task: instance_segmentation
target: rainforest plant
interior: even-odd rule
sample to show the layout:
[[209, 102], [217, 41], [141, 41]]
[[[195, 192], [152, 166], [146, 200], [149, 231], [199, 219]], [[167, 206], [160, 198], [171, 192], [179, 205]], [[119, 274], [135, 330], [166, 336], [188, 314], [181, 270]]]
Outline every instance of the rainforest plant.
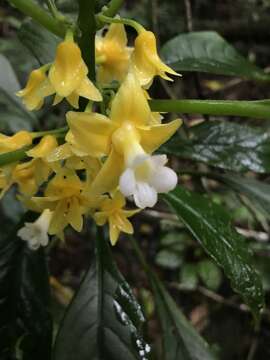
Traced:
[[[53, 0], [48, 0], [46, 9], [32, 0], [9, 0], [11, 4], [33, 20], [22, 25], [21, 39], [38, 60], [39, 65], [33, 68], [23, 88], [17, 91], [15, 101], [30, 118], [45, 107], [55, 109], [64, 102], [66, 111], [61, 115], [63, 127], [30, 130], [26, 127], [12, 134], [0, 134], [0, 186], [2, 199], [15, 187], [17, 201], [23, 205], [26, 213], [11, 236], [1, 238], [0, 259], [0, 359], [33, 359], [76, 360], [93, 359], [116, 360], [155, 359], [155, 354], [141, 329], [145, 320], [141, 308], [113, 259], [113, 248], [122, 240], [120, 235], [126, 232], [142, 269], [146, 272], [155, 302], [163, 333], [163, 359], [214, 359], [215, 355], [207, 344], [185, 318], [162, 282], [149, 264], [134, 236], [133, 219], [144, 214], [145, 209], [152, 209], [159, 201], [167, 205], [200, 244], [213, 261], [213, 271], [219, 271], [215, 264], [222, 268], [235, 292], [240, 295], [253, 315], [254, 326], [258, 326], [264, 302], [261, 278], [253, 264], [252, 255], [245, 240], [233, 227], [228, 211], [208, 197], [187, 189], [182, 182], [182, 176], [186, 175], [203, 178], [210, 178], [246, 195], [256, 202], [264, 202], [256, 190], [261, 183], [226, 173], [226, 170], [240, 172], [250, 170], [260, 173], [269, 172], [270, 164], [264, 152], [270, 142], [268, 135], [253, 127], [243, 127], [239, 124], [205, 120], [190, 127], [174, 114], [170, 119], [169, 113], [248, 117], [263, 119], [270, 117], [270, 106], [268, 101], [177, 99], [151, 99], [150, 93], [153, 83], [159, 79], [168, 82], [166, 86], [182, 81], [181, 73], [196, 71], [249, 78], [253, 81], [268, 82], [270, 78], [265, 72], [247, 60], [217, 34], [212, 32], [199, 32], [181, 34], [167, 43], [159, 54], [155, 34], [134, 20], [121, 17], [119, 13], [123, 0], [112, 0], [102, 9], [95, 0], [78, 0], [78, 15], [74, 18], [61, 13]], [[95, 256], [57, 331], [53, 332], [49, 295], [49, 277], [46, 264], [46, 257], [51, 247], [65, 244], [65, 235], [68, 227], [80, 234], [88, 221], [95, 225]], [[174, 168], [167, 155], [199, 161], [225, 171], [196, 171], [192, 168]], [[238, 149], [232, 149], [233, 140], [239, 144]], [[34, 34], [37, 42], [30, 41]]]

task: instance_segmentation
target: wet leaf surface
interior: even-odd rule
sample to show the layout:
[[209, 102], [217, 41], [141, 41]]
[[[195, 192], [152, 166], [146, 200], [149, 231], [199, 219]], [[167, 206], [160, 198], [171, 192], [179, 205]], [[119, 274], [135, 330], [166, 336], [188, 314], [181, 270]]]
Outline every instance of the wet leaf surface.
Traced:
[[97, 244], [97, 251], [96, 262], [91, 266], [82, 283], [64, 318], [62, 326], [57, 337], [54, 353], [54, 360], [70, 360], [77, 359], [84, 360], [88, 359], [95, 360], [147, 360], [150, 350], [149, 345], [144, 342], [139, 330], [144, 320], [140, 307], [133, 295], [130, 288], [116, 267], [109, 246], [104, 239], [99, 238]]
[[174, 191], [163, 196], [172, 209], [185, 224], [190, 231], [200, 243], [211, 257], [222, 267], [227, 277], [230, 278], [233, 289], [241, 295], [243, 299], [250, 307], [255, 317], [259, 319], [259, 313], [264, 303], [264, 297], [261, 280], [253, 264], [251, 254], [243, 237], [238, 234], [232, 226], [230, 217], [224, 209], [207, 198], [198, 194], [189, 191], [181, 187], [177, 187]]
[[176, 136], [161, 149], [167, 153], [173, 154], [186, 159], [190, 159], [208, 164], [219, 168], [241, 172], [251, 170], [260, 173], [265, 173], [270, 171], [270, 134], [265, 130], [229, 122], [224, 122], [216, 121], [214, 122], [206, 122], [192, 128], [192, 134], [190, 140], [186, 141]]

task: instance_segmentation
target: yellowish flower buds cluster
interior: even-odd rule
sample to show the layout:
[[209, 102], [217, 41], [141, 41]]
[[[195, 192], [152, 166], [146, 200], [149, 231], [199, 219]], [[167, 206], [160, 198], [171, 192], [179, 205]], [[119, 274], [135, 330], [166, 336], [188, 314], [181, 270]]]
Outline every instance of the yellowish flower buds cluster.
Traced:
[[[135, 40], [134, 48], [128, 47], [125, 29], [122, 24], [112, 24], [105, 35], [96, 37], [97, 87], [88, 79], [88, 69], [82, 58], [80, 49], [69, 32], [64, 41], [58, 46], [54, 62], [32, 72], [25, 88], [18, 93], [29, 110], [39, 109], [43, 105], [45, 97], [54, 95], [54, 105], [65, 98], [74, 109], [79, 108], [79, 98], [83, 97], [92, 101], [84, 112], [68, 111], [66, 115], [68, 130], [62, 139], [51, 135], [42, 136], [37, 144], [32, 144], [37, 135], [22, 131], [10, 137], [0, 135], [0, 153], [5, 153], [26, 147], [28, 160], [24, 162], [17, 162], [3, 166], [0, 170], [0, 186], [3, 194], [13, 184], [18, 184], [19, 198], [28, 209], [41, 213], [37, 221], [32, 224], [28, 223], [17, 233], [22, 239], [28, 241], [29, 246], [34, 249], [48, 244], [48, 234], [64, 238], [64, 230], [69, 225], [78, 232], [82, 231], [84, 217], [91, 216], [98, 225], [109, 224], [111, 244], [115, 244], [121, 231], [132, 235], [134, 229], [128, 219], [142, 209], [154, 206], [158, 199], [158, 193], [165, 193], [173, 189], [177, 183], [177, 177], [174, 171], [166, 166], [167, 159], [165, 155], [152, 154], [175, 133], [181, 124], [179, 119], [162, 125], [160, 114], [152, 113], [147, 101], [149, 97], [145, 89], [149, 88], [155, 75], [170, 80], [167, 74], [177, 75], [174, 71], [164, 64], [158, 56], [154, 33], [142, 30]], [[102, 93], [98, 90], [109, 86], [112, 81], [118, 81], [120, 86], [106, 110], [101, 113], [92, 111], [100, 106], [93, 106], [92, 102], [102, 102]], [[134, 202], [137, 207], [130, 210], [125, 209], [127, 199]]]

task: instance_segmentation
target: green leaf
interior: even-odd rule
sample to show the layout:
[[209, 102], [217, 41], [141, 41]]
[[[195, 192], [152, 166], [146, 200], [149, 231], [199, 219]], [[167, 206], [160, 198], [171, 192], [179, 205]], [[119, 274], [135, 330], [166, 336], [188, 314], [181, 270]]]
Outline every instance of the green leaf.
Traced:
[[162, 148], [162, 151], [171, 154], [178, 155], [179, 157], [207, 163], [209, 165], [229, 170], [240, 172], [251, 170], [260, 173], [265, 173], [270, 171], [270, 134], [263, 129], [250, 127], [230, 122], [224, 122], [216, 121], [214, 122], [205, 122], [192, 128], [192, 134], [190, 140], [184, 140], [176, 136]]
[[1, 235], [0, 240], [0, 281], [1, 285], [0, 292], [0, 357], [4, 360], [8, 360], [14, 356], [16, 344], [21, 337], [20, 346], [23, 360], [31, 360], [35, 358], [42, 360], [50, 360], [51, 350], [52, 325], [49, 310], [49, 288], [47, 268], [43, 249], [33, 251], [29, 250], [26, 243], [21, 240], [16, 234], [18, 229], [23, 225], [24, 221], [29, 221], [28, 215], [15, 229], [10, 236]]
[[220, 175], [218, 174], [213, 177], [220, 181], [221, 181], [230, 187], [234, 190], [243, 194], [249, 198], [252, 202], [253, 206], [257, 207], [257, 209], [263, 213], [263, 215], [269, 218], [270, 212], [270, 185], [254, 179], [250, 178], [242, 177], [232, 174], [224, 175]]
[[54, 353], [54, 360], [72, 360], [76, 359], [85, 360], [135, 360], [148, 359], [149, 346], [145, 344], [140, 334], [139, 329], [144, 319], [141, 310], [128, 285], [118, 270], [113, 260], [109, 246], [101, 236], [97, 241], [97, 252], [96, 261], [90, 268], [81, 284], [78, 292], [67, 311], [57, 337]]
[[232, 76], [237, 76], [260, 81], [270, 80], [269, 75], [265, 74], [263, 70], [259, 68], [246, 59], [236, 51], [234, 47], [233, 47], [216, 32], [208, 31], [204, 31], [200, 32], [194, 32], [186, 34], [182, 34], [168, 41], [163, 47], [161, 51], [161, 55], [167, 64], [177, 71], [191, 71], [204, 72]]
[[59, 43], [59, 39], [47, 30], [39, 25], [35, 22], [31, 20], [27, 20], [29, 21], [24, 22], [19, 31], [18, 36], [23, 45], [29, 50], [41, 65], [47, 64], [53, 61], [55, 57], [56, 48]]
[[171, 269], [175, 269], [179, 268], [183, 261], [183, 260], [180, 254], [172, 250], [168, 249], [163, 249], [157, 253], [155, 261], [157, 265], [158, 265], [165, 268]]
[[214, 360], [215, 358], [211, 352], [208, 345], [186, 319], [172, 298], [159, 280], [155, 273], [149, 270], [148, 274], [154, 294], [156, 302], [156, 306], [159, 318], [160, 318], [163, 332], [164, 360]]
[[201, 244], [208, 253], [223, 269], [226, 275], [230, 278], [233, 289], [241, 295], [243, 299], [250, 307], [255, 317], [258, 319], [260, 311], [264, 304], [264, 296], [262, 288], [261, 280], [253, 264], [253, 260], [245, 242], [243, 237], [239, 235], [231, 225], [231, 220], [229, 214], [220, 206], [212, 202], [207, 198], [195, 193], [193, 193], [181, 187], [177, 187], [174, 191], [163, 196], [172, 209], [185, 224], [190, 231]]
[[16, 132], [23, 129], [27, 130], [31, 130], [36, 121], [36, 117], [30, 112], [26, 109], [19, 98], [15, 94], [20, 88], [20, 86], [15, 73], [7, 58], [3, 55], [0, 54], [0, 66], [1, 70], [0, 77], [0, 109], [1, 113], [0, 126], [0, 131]]
[[181, 268], [180, 275], [180, 279], [181, 285], [182, 285], [186, 288], [190, 289], [194, 289], [197, 285], [199, 280], [198, 277], [198, 270], [196, 265], [194, 264], [186, 264]]
[[213, 261], [209, 260], [204, 260], [199, 262], [197, 267], [198, 269], [198, 273], [205, 285], [210, 289], [216, 291], [219, 287], [221, 285], [222, 279], [222, 274], [220, 270], [215, 264]]

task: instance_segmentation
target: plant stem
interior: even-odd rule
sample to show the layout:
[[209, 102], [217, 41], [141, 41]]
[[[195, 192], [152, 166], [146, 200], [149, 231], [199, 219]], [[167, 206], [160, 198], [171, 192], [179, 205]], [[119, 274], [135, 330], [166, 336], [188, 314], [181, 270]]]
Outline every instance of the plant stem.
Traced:
[[109, 17], [114, 17], [117, 13], [121, 6], [123, 5], [124, 1], [125, 0], [111, 0], [107, 7], [105, 11], [102, 11], [102, 14]]
[[58, 19], [54, 18], [45, 10], [41, 7], [36, 4], [33, 0], [10, 0], [8, 1], [24, 14], [29, 16], [48, 30], [58, 36], [63, 38], [65, 36], [66, 30], [66, 26], [63, 22]]
[[0, 155], [0, 166], [4, 166], [14, 162], [22, 160], [27, 157], [27, 156], [26, 152], [31, 149], [32, 146], [27, 146], [15, 151], [5, 153]]
[[33, 137], [33, 139], [41, 137], [48, 135], [54, 135], [60, 137], [64, 135], [68, 130], [68, 126], [67, 126], [57, 129], [45, 131], [36, 132], [32, 133]]
[[[145, 30], [143, 26], [137, 22], [133, 20], [124, 18], [114, 18], [108, 17], [102, 14], [98, 14], [96, 17], [98, 22], [105, 23], [109, 23], [109, 24], [113, 23], [124, 24], [132, 27], [139, 33]], [[103, 26], [98, 26], [101, 27]]]
[[207, 115], [228, 116], [234, 116], [247, 117], [261, 119], [270, 119], [270, 100], [255, 101], [237, 100], [232, 101], [228, 100], [150, 100], [149, 103], [152, 111], [159, 112], [175, 112], [191, 114], [203, 114]]
[[82, 54], [82, 56], [88, 68], [89, 72], [88, 77], [93, 81], [95, 81], [95, 36], [96, 32], [95, 11], [95, 0], [79, 0], [79, 9], [78, 24], [81, 31], [81, 35], [79, 39], [79, 44]]

